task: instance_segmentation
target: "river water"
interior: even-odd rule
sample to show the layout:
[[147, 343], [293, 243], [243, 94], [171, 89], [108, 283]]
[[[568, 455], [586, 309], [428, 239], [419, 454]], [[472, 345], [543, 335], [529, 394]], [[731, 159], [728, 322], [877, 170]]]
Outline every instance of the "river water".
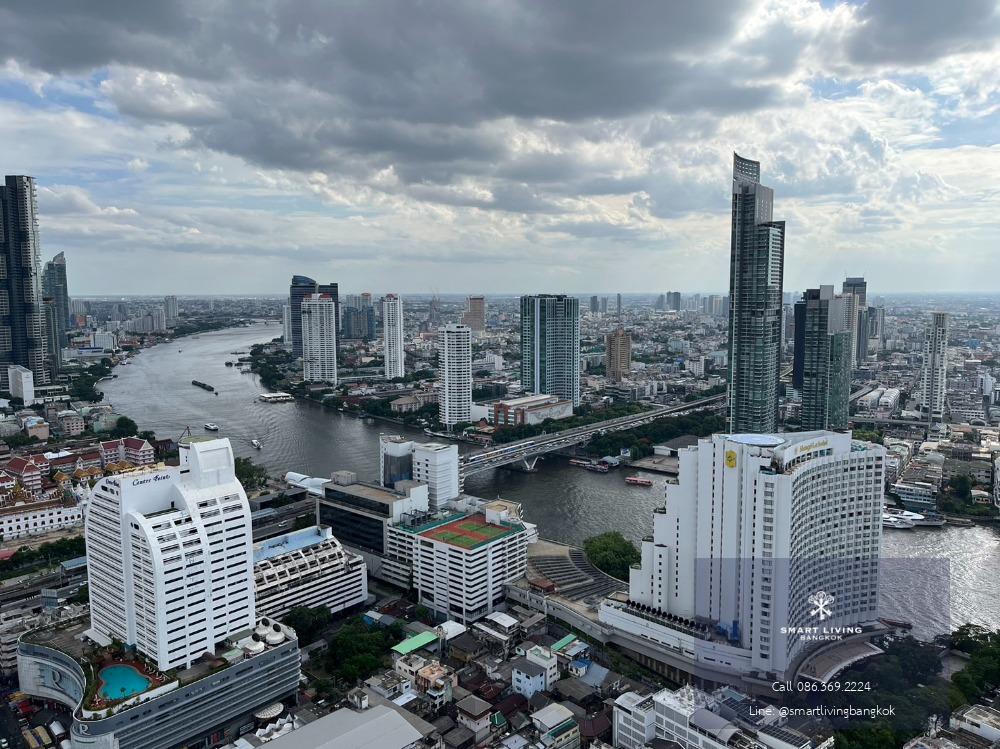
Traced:
[[[279, 325], [262, 325], [205, 333], [145, 350], [127, 366], [115, 368], [119, 378], [101, 383], [107, 401], [161, 438], [180, 436], [189, 427], [194, 434], [204, 434], [203, 423], [215, 422], [232, 442], [236, 454], [253, 458], [277, 475], [292, 470], [320, 477], [341, 469], [356, 471], [361, 479], [378, 480], [378, 433], [401, 433], [423, 438], [422, 433], [385, 422], [360, 420], [306, 401], [266, 405], [255, 398], [263, 389], [255, 376], [223, 365], [254, 344], [280, 336]], [[883, 538], [880, 595], [880, 614], [913, 622], [915, 634], [927, 637], [967, 621], [1000, 628], [1000, 533], [986, 526], [969, 528], [919, 529], [886, 532]], [[652, 510], [662, 503], [662, 477], [646, 474], [656, 482], [652, 489], [625, 485], [623, 470], [602, 476], [569, 466], [564, 459], [552, 456], [538, 462], [539, 470], [531, 475], [502, 469], [468, 479], [465, 491], [482, 498], [499, 496], [522, 503], [526, 520], [538, 524], [541, 536], [578, 545], [587, 537], [613, 529], [635, 540], [651, 532]], [[218, 396], [191, 385], [192, 378], [214, 385]], [[256, 451], [249, 442], [256, 437], [264, 447]]]

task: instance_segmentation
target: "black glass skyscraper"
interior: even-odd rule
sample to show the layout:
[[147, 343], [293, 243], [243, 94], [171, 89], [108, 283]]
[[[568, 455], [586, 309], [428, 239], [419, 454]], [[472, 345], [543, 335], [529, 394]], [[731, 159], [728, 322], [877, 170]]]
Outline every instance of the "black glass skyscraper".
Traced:
[[46, 363], [46, 332], [41, 277], [41, 267], [37, 215], [36, 193], [34, 179], [28, 176], [6, 176], [4, 185], [0, 187], [0, 253], [3, 259], [3, 266], [0, 270], [0, 383], [5, 391], [8, 387], [7, 364], [18, 364], [31, 370], [36, 384], [47, 384], [49, 379]]
[[732, 207], [729, 331], [729, 427], [732, 432], [764, 433], [776, 431], [780, 367], [783, 267], [785, 222], [772, 220], [773, 190], [760, 184], [760, 164], [734, 155]]

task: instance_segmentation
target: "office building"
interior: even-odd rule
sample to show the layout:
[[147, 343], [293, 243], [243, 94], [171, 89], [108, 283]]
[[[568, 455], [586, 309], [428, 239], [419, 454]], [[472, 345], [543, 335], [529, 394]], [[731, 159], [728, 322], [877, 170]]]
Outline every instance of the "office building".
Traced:
[[580, 404], [580, 337], [579, 300], [573, 297], [546, 294], [520, 297], [521, 385], [526, 393], [553, 395], [571, 402], [576, 409]]
[[[665, 505], [653, 514], [653, 534], [642, 542], [641, 563], [631, 569], [628, 593], [614, 594], [601, 604], [600, 621], [625, 638], [659, 649], [659, 659], [686, 673], [714, 683], [737, 683], [742, 674], [773, 672], [780, 681], [807, 650], [825, 644], [810, 638], [812, 626], [836, 638], [877, 620], [877, 596], [885, 449], [835, 432], [805, 432], [776, 435], [715, 435], [678, 451], [679, 481], [665, 486]], [[817, 615], [816, 601], [823, 600], [823, 620]]]
[[[436, 510], [430, 507], [428, 483], [414, 480], [398, 480], [391, 488], [359, 481], [352, 471], [336, 471], [325, 485], [318, 503], [320, 522], [337, 529], [337, 537], [345, 546], [363, 555], [371, 575], [402, 587], [416, 589], [419, 601], [442, 617], [465, 623], [473, 622], [503, 605], [505, 584], [525, 574], [527, 556], [526, 545], [537, 539], [537, 529], [521, 520], [520, 505], [502, 500], [489, 501], [462, 494]], [[433, 467], [434, 461], [450, 462], [445, 445], [415, 445], [414, 462], [418, 466], [426, 457]], [[424, 475], [435, 483], [432, 467]], [[443, 478], [437, 482], [438, 491], [448, 483]], [[457, 474], [457, 460], [452, 467]]]
[[390, 380], [405, 377], [404, 325], [403, 307], [401, 298], [394, 294], [387, 294], [382, 300], [383, 348], [383, 353], [386, 379]]
[[590, 298], [590, 312], [593, 314], [598, 314], [600, 311], [600, 305], [598, 296], [592, 295]]
[[[0, 189], [0, 257], [4, 266], [0, 288], [4, 298], [0, 310], [0, 380], [6, 376], [8, 364], [19, 365], [31, 370], [37, 385], [48, 384], [50, 380], [47, 357], [45, 313], [43, 302], [42, 275], [37, 213], [36, 189], [33, 177], [8, 175]], [[7, 380], [0, 381], [0, 389], [9, 390]]]
[[836, 296], [832, 286], [823, 286], [818, 289], [809, 289], [795, 305], [794, 314], [795, 324], [792, 385], [801, 393], [801, 427], [806, 430], [843, 430], [848, 427], [851, 372], [851, 342], [846, 313], [856, 299], [852, 294]]
[[601, 297], [601, 307], [600, 312], [606, 316], [608, 309], [608, 297]]
[[384, 487], [393, 487], [398, 481], [413, 480], [413, 441], [397, 435], [380, 434], [379, 439], [379, 484]]
[[179, 318], [177, 297], [172, 295], [164, 297], [164, 310], [168, 326], [173, 326], [177, 322]]
[[919, 395], [921, 409], [929, 421], [942, 421], [944, 417], [947, 373], [947, 350], [949, 322], [947, 313], [935, 312], [931, 314], [923, 345], [923, 365], [920, 382]]
[[337, 385], [337, 333], [335, 300], [327, 293], [317, 293], [304, 296], [301, 302], [301, 322], [303, 378], [306, 382], [325, 382]]
[[439, 421], [449, 428], [457, 424], [471, 421], [472, 391], [472, 354], [471, 329], [466, 325], [448, 324], [439, 329], [437, 335], [437, 343], [439, 359], [438, 374], [438, 389]]
[[315, 526], [298, 530], [256, 543], [253, 548], [255, 590], [257, 615], [281, 619], [294, 607], [326, 608], [333, 614], [365, 603], [368, 595], [367, 568], [362, 557], [345, 549], [327, 526]]
[[605, 360], [605, 370], [606, 378], [612, 382], [620, 382], [629, 374], [631, 367], [631, 336], [621, 328], [606, 335], [605, 340], [606, 347]]
[[680, 292], [672, 291], [666, 293], [666, 310], [679, 311], [682, 309], [682, 298]]
[[780, 370], [783, 267], [785, 222], [773, 220], [773, 190], [760, 184], [760, 164], [734, 154], [732, 193], [729, 334], [728, 356], [729, 360], [729, 429], [735, 432], [762, 433], [773, 432], [777, 428], [778, 394]]
[[622, 297], [619, 292], [616, 296], [616, 310], [617, 318], [620, 323], [622, 316]]
[[101, 479], [94, 488], [86, 519], [86, 533], [92, 630], [97, 634], [135, 647], [164, 671], [188, 668], [206, 652], [215, 652], [215, 644], [254, 624], [254, 598], [250, 511], [245, 492], [235, 476], [233, 452], [228, 440], [187, 438], [180, 446], [179, 467], [150, 468]]
[[485, 330], [486, 316], [486, 301], [484, 296], [469, 296], [467, 300], [467, 307], [464, 313], [462, 323], [467, 326], [475, 333], [480, 333]]

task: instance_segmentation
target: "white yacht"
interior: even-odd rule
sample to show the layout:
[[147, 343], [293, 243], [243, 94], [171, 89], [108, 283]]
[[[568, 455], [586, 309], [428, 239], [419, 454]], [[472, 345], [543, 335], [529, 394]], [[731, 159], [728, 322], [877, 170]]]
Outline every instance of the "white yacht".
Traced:
[[219, 431], [219, 426], [214, 423], [210, 422], [204, 424], [204, 430], [215, 432]]
[[882, 524], [884, 529], [911, 529], [915, 526], [912, 521], [890, 514], [883, 512], [882, 517]]
[[885, 507], [882, 514], [898, 518], [910, 522], [914, 526], [923, 526], [942, 527], [945, 522], [944, 517], [933, 511], [928, 511], [923, 514], [910, 511], [904, 509]]
[[257, 439], [252, 439], [251, 442], [252, 447], [256, 449], [261, 449], [262, 447], [262, 443]]

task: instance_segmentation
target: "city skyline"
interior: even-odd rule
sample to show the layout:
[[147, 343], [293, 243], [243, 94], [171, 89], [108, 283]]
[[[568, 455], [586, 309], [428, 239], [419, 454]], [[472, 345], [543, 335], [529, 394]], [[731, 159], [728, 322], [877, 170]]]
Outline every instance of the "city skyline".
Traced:
[[[726, 248], [725, 176], [733, 149], [769, 164], [789, 227], [787, 288], [810, 288], [819, 279], [862, 274], [881, 291], [987, 290], [1000, 265], [995, 253], [997, 194], [990, 179], [1000, 157], [989, 121], [1000, 86], [993, 75], [998, 57], [996, 11], [990, 3], [969, 3], [943, 16], [879, 4], [789, 2], [767, 6], [647, 7], [624, 16], [596, 7], [576, 17], [561, 5], [442, 6], [417, 15], [376, 3], [327, 14], [280, 4], [235, 12], [226, 2], [194, 13], [183, 6], [134, 9], [126, 18], [94, 5], [45, 15], [30, 7], [5, 11], [6, 56], [0, 68], [0, 123], [13, 143], [4, 172], [37, 177], [43, 256], [65, 251], [76, 272], [74, 293], [266, 293], [289, 265], [314, 278], [335, 277], [346, 287], [374, 287], [389, 260], [403, 269], [401, 293], [475, 290], [486, 267], [495, 287], [521, 292], [526, 273], [541, 287], [581, 294], [599, 276], [627, 294], [643, 287], [717, 288]], [[296, 45], [295, 65], [281, 62], [289, 39]], [[186, 280], [182, 270], [196, 256], [201, 272]], [[103, 43], [89, 45], [79, 29], [89, 28]], [[450, 63], [427, 54], [428, 38]], [[105, 273], [110, 261], [130, 288]], [[642, 274], [629, 273], [625, 259], [644, 265]], [[313, 43], [295, 36], [299, 28], [311, 29]], [[269, 101], [295, 101], [278, 112]]]

